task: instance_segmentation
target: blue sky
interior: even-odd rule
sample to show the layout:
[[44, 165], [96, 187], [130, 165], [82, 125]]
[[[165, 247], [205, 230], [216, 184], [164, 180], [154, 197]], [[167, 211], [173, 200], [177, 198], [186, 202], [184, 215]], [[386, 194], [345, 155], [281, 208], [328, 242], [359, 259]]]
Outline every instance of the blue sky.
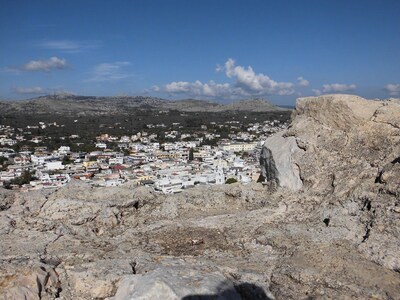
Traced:
[[172, 99], [191, 98], [227, 101], [255, 97], [264, 97], [278, 104], [293, 104], [297, 97], [326, 93], [353, 93], [369, 98], [400, 97], [400, 0], [354, 1], [329, 0], [257, 1], [214, 0], [160, 1], [143, 0], [129, 1], [94, 1], [0, 0], [0, 99], [22, 99], [55, 92], [68, 92], [84, 95], [149, 95]]

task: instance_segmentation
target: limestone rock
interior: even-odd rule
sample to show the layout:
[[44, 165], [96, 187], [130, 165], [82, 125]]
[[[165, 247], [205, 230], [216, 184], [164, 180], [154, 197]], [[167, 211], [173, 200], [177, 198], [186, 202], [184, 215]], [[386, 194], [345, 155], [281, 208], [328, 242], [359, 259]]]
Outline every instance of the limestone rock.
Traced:
[[297, 146], [295, 138], [291, 137], [283, 137], [284, 131], [268, 138], [265, 142], [260, 157], [260, 163], [262, 167], [262, 174], [267, 181], [274, 182], [280, 186], [285, 187], [291, 190], [296, 191], [301, 189], [303, 184], [300, 176], [299, 169], [293, 159], [294, 154], [302, 150]]
[[63, 292], [65, 296], [68, 292], [68, 298], [75, 299], [79, 298], [86, 299], [102, 299], [113, 296], [116, 292], [118, 286], [121, 279], [124, 275], [131, 274], [134, 270], [134, 262], [127, 260], [101, 260], [94, 263], [86, 263], [74, 266], [60, 266], [58, 269], [59, 273], [63, 275], [63, 279], [67, 281], [69, 289]]
[[113, 300], [122, 300], [135, 299], [139, 300], [152, 299], [163, 299], [167, 300], [184, 299], [209, 299], [213, 297], [217, 299], [226, 300], [241, 300], [240, 294], [235, 289], [232, 283], [225, 278], [221, 272], [198, 268], [196, 269], [183, 266], [170, 266], [168, 267], [162, 267], [145, 274], [127, 276], [121, 283]]
[[28, 262], [28, 265], [1, 266], [2, 271], [6, 270], [6, 276], [0, 277], [0, 283], [2, 288], [2, 292], [0, 295], [0, 299], [8, 300], [9, 299], [25, 299], [29, 300], [44, 299], [52, 299], [58, 297], [61, 291], [61, 284], [59, 280], [58, 275], [55, 271], [53, 266], [47, 265], [42, 263]]
[[322, 193], [340, 192], [342, 195], [362, 185], [374, 183], [378, 167], [383, 166], [396, 157], [399, 149], [399, 130], [392, 125], [395, 115], [400, 115], [400, 106], [394, 102], [370, 101], [351, 95], [324, 95], [326, 96], [302, 98], [298, 99], [293, 121], [288, 131], [288, 135], [293, 136], [296, 140], [308, 146], [306, 151], [296, 153], [293, 158], [294, 162], [299, 166], [302, 178], [306, 187]]
[[[299, 169], [304, 184], [303, 189], [309, 196], [314, 195], [328, 199], [333, 203], [338, 202], [347, 205], [352, 201], [358, 202], [359, 211], [351, 212], [359, 216], [358, 232], [364, 226], [363, 233], [353, 237], [355, 244], [359, 243], [359, 249], [376, 261], [393, 269], [397, 269], [400, 263], [400, 256], [394, 255], [393, 250], [399, 247], [398, 241], [400, 236], [399, 225], [400, 220], [394, 216], [392, 207], [398, 202], [394, 196], [399, 193], [399, 183], [398, 178], [399, 168], [396, 160], [399, 156], [400, 150], [400, 131], [397, 123], [400, 118], [400, 104], [396, 101], [369, 101], [353, 95], [326, 95], [318, 97], [298, 98], [293, 120], [283, 139], [295, 139], [304, 151], [297, 151], [291, 155], [285, 155], [286, 161], [291, 160]], [[282, 135], [278, 135], [269, 139], [275, 140], [282, 139]], [[274, 158], [277, 169], [283, 164]], [[288, 151], [289, 147], [281, 143], [282, 147]], [[270, 143], [266, 142], [267, 148]], [[341, 214], [342, 219], [346, 216]]]

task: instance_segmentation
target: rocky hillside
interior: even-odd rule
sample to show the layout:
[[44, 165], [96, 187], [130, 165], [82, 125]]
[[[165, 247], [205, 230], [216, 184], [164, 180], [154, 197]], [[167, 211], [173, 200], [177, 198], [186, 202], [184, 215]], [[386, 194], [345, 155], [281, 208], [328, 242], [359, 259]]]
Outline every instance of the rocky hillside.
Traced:
[[290, 129], [266, 140], [261, 159], [267, 184], [200, 186], [176, 195], [159, 195], [143, 187], [91, 188], [80, 182], [74, 182], [63, 189], [25, 193], [1, 190], [0, 203], [0, 299], [179, 299], [399, 299], [400, 275], [400, 103], [396, 101], [368, 101], [355, 96], [330, 95], [298, 100]]
[[[326, 205], [323, 218], [329, 220], [329, 226], [346, 229], [352, 229], [348, 233], [361, 253], [375, 262], [390, 269], [400, 271], [400, 201], [398, 197], [400, 192], [400, 100], [382, 101], [367, 101], [359, 97], [347, 95], [329, 95], [315, 98], [302, 98], [298, 99], [293, 122], [287, 131], [266, 141], [263, 155], [264, 159], [264, 166], [275, 164], [277, 170], [274, 174], [265, 167], [264, 173], [270, 180], [293, 190], [300, 190], [309, 197], [322, 198], [321, 205]], [[350, 220], [358, 220], [357, 226], [349, 228], [343, 219], [344, 214]], [[282, 158], [283, 149], [287, 149], [285, 159]]]
[[188, 99], [175, 101], [152, 97], [142, 96], [99, 97], [83, 96], [79, 96], [67, 94], [49, 95], [22, 101], [0, 101], [0, 114], [13, 114], [17, 113], [24, 114], [36, 114], [55, 113], [75, 115], [83, 112], [88, 115], [117, 114], [129, 114], [130, 111], [137, 109], [164, 110], [177, 110], [187, 112], [210, 112], [233, 111], [245, 111], [266, 112], [284, 110], [288, 110], [283, 108], [278, 107], [263, 99], [256, 99], [244, 100], [228, 104], [219, 104], [212, 101]]

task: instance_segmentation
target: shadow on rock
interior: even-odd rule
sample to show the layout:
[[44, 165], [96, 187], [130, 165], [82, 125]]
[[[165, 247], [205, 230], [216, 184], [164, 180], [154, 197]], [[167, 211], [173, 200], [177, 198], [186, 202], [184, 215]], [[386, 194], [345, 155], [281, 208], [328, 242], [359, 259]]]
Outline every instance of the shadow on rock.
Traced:
[[242, 283], [234, 286], [234, 288], [226, 289], [219, 292], [219, 293], [207, 295], [189, 295], [182, 298], [182, 300], [231, 300], [273, 300], [265, 293], [264, 289], [254, 284], [250, 283]]

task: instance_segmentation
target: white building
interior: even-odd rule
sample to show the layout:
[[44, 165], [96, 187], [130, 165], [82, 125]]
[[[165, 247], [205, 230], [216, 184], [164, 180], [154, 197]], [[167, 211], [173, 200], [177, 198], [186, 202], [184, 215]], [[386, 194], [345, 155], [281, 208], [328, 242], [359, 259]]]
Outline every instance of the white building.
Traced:
[[68, 155], [66, 154], [70, 153], [70, 147], [68, 146], [62, 146], [57, 150], [60, 155]]
[[156, 180], [155, 185], [155, 189], [161, 191], [165, 194], [175, 193], [180, 192], [182, 191], [183, 183], [183, 181], [179, 178], [169, 179], [171, 178], [166, 178], [162, 179]]
[[96, 143], [95, 146], [96, 148], [105, 149], [107, 148], [107, 145], [104, 143]]
[[153, 142], [151, 145], [151, 147], [155, 150], [159, 150], [160, 148], [160, 144], [157, 142]]
[[123, 143], [129, 143], [131, 140], [132, 139], [128, 136], [123, 136], [120, 138], [120, 142]]
[[40, 181], [44, 188], [57, 187], [63, 186], [67, 184], [71, 179], [69, 175], [67, 174], [60, 174], [50, 175], [46, 173], [42, 173], [41, 172], [37, 173], [37, 177], [38, 176]]
[[60, 161], [46, 161], [44, 164], [45, 169], [49, 170], [49, 171], [53, 170], [57, 170], [64, 169], [65, 167], [65, 166], [61, 164], [63, 163]]
[[215, 174], [215, 184], [219, 185], [220, 184], [224, 184], [226, 179], [225, 175], [222, 168], [221, 167], [217, 167]]
[[177, 147], [175, 144], [176, 143], [164, 143], [163, 146], [165, 151], [175, 150]]
[[121, 156], [119, 157], [111, 158], [109, 159], [109, 163], [110, 165], [115, 164], [123, 164], [124, 160], [125, 159]]
[[231, 144], [223, 145], [222, 148], [224, 151], [233, 152], [252, 151], [254, 150], [257, 145], [257, 143], [235, 143]]

